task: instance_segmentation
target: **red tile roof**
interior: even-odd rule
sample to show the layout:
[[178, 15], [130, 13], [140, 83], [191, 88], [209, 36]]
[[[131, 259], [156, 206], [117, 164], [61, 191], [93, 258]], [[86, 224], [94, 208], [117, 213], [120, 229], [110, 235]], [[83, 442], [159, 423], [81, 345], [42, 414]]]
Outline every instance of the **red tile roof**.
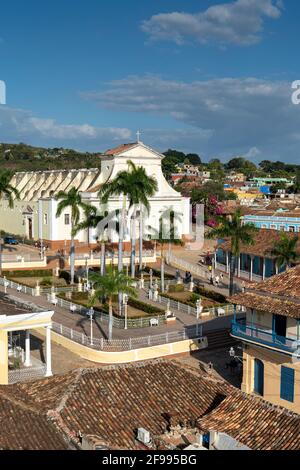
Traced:
[[0, 438], [0, 450], [65, 450], [70, 448], [61, 432], [55, 426], [45, 414], [41, 414], [33, 407], [21, 401], [15, 401], [3, 388], [0, 392], [0, 421], [1, 425]]
[[[275, 230], [260, 229], [255, 235], [255, 244], [253, 245], [241, 244], [240, 249], [240, 253], [246, 254], [264, 257], [265, 256], [271, 259], [272, 257], [268, 252], [273, 249], [275, 243], [280, 240], [282, 232]], [[226, 240], [225, 242], [219, 245], [219, 249], [220, 248], [226, 251], [231, 251], [231, 244], [230, 240]], [[285, 232], [286, 236], [290, 238], [298, 237], [300, 236], [296, 233]], [[297, 248], [300, 253], [300, 238], [297, 244]]]
[[259, 398], [253, 397], [240, 392], [236, 392], [229, 396], [218, 406], [210, 413], [198, 421], [199, 425], [203, 431], [216, 431], [225, 433], [236, 439], [237, 441], [253, 450], [299, 450], [300, 446], [300, 416], [284, 409], [273, 405]]
[[[4, 387], [0, 387], [0, 394], [5, 393], [10, 406], [28, 413], [28, 417], [17, 413], [11, 427], [0, 431], [0, 444], [12, 449], [16, 441], [24, 448], [34, 448], [39, 445], [43, 448], [47, 445], [59, 448], [64, 445], [64, 441], [58, 438], [47, 418], [52, 420], [58, 430], [75, 443], [79, 441], [79, 434], [97, 436], [109, 449], [140, 449], [141, 445], [135, 439], [136, 429], [141, 426], [148, 430], [153, 438], [164, 435], [168, 429], [170, 417], [175, 416], [179, 422], [188, 423], [194, 428], [196, 422], [201, 430], [214, 430], [226, 433], [253, 449], [300, 449], [299, 433], [300, 416], [275, 407], [262, 400], [251, 398], [230, 386], [226, 382], [218, 381], [202, 372], [170, 361], [157, 360], [148, 362], [75, 371], [62, 376], [56, 376], [33, 383]], [[8, 415], [3, 412], [0, 399], [0, 420]], [[35, 424], [30, 413], [37, 417]]]
[[277, 313], [281, 315], [298, 319], [300, 318], [300, 267], [298, 264], [295, 268], [289, 269], [283, 273], [279, 274], [259, 283], [257, 283], [252, 286], [248, 285], [247, 288], [247, 292], [233, 296], [230, 300], [232, 303], [259, 310], [271, 313]]
[[131, 143], [119, 145], [119, 146], [108, 150], [104, 152], [104, 155], [110, 156], [117, 155], [130, 149], [136, 146], [137, 145], [136, 141], [135, 143]]

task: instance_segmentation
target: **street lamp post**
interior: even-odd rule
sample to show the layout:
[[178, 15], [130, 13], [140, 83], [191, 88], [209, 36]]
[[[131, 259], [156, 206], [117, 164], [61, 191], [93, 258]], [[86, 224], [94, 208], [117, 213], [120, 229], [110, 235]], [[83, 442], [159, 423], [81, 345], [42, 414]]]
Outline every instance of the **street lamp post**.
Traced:
[[88, 314], [90, 318], [90, 345], [92, 346], [94, 345], [93, 340], [93, 319], [94, 311], [93, 307], [91, 307]]
[[197, 321], [197, 336], [199, 333], [199, 319], [203, 310], [202, 302], [201, 299], [198, 299], [196, 302]]
[[86, 281], [87, 291], [89, 291], [89, 270], [88, 263], [89, 255], [85, 255], [85, 261], [86, 277]]
[[128, 328], [128, 295], [126, 294], [123, 295], [124, 310], [124, 314], [125, 320], [124, 329], [127, 330]]

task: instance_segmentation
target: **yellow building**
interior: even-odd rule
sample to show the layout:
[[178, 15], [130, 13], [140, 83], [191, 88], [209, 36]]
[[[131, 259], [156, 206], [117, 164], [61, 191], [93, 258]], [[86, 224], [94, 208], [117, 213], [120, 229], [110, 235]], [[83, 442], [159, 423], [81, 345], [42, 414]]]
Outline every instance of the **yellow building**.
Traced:
[[234, 320], [232, 328], [232, 336], [243, 342], [243, 377], [242, 390], [247, 393], [261, 396], [268, 401], [287, 408], [300, 414], [300, 266], [299, 266], [246, 289], [242, 294], [234, 296], [231, 300], [235, 305], [244, 307], [245, 315], [242, 320]]
[[244, 190], [237, 188], [224, 188], [225, 191], [234, 193], [237, 197], [239, 201], [247, 200], [248, 201], [253, 201], [257, 199], [263, 199], [265, 195], [258, 190]]

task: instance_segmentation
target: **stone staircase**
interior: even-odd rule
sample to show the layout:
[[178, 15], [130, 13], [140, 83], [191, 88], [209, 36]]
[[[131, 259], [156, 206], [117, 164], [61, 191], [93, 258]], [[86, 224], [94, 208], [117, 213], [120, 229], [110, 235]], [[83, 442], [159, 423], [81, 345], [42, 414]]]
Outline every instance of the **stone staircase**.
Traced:
[[205, 328], [204, 330], [204, 336], [206, 336], [208, 340], [208, 350], [219, 349], [225, 348], [228, 347], [228, 349], [232, 346], [237, 345], [238, 341], [230, 336], [230, 330], [226, 329], [216, 330], [205, 332]]

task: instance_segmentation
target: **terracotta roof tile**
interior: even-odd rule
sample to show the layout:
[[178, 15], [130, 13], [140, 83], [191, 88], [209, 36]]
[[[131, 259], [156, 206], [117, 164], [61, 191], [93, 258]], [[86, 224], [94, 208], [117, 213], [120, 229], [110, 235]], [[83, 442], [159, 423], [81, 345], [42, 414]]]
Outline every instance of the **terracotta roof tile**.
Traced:
[[131, 143], [119, 145], [119, 146], [108, 150], [104, 152], [104, 155], [111, 156], [116, 155], [128, 150], [137, 145], [136, 141], [135, 143]]
[[0, 450], [65, 450], [69, 448], [67, 442], [62, 434], [49, 419], [46, 415], [40, 414], [31, 407], [21, 402], [17, 402], [13, 400], [8, 396], [0, 391], [0, 424], [1, 428], [0, 437]]
[[278, 298], [274, 298], [254, 292], [245, 292], [245, 293], [233, 296], [229, 299], [231, 303], [264, 312], [268, 312], [274, 314], [280, 314], [280, 315], [297, 319], [300, 318], [300, 304], [298, 303]]
[[298, 450], [300, 446], [300, 416], [284, 409], [273, 405], [261, 399], [244, 394], [240, 392], [236, 392], [229, 396], [217, 407], [209, 414], [199, 420], [199, 426], [206, 431], [214, 431], [223, 432], [229, 435], [248, 447], [253, 450]]
[[[145, 427], [153, 437], [165, 435], [171, 415], [181, 422], [198, 422], [201, 429], [215, 430], [225, 432], [251, 448], [268, 449], [290, 449], [299, 448], [299, 424], [300, 416], [286, 413], [278, 409], [274, 410], [270, 405], [248, 397], [224, 382], [216, 380], [202, 372], [170, 361], [158, 360], [121, 366], [108, 366], [95, 369], [80, 370], [61, 376], [57, 376], [31, 383], [0, 388], [0, 397], [5, 393], [5, 400], [0, 400], [0, 420], [7, 421], [7, 411], [3, 412], [1, 403], [8, 400], [7, 408], [16, 407], [16, 418], [0, 437], [0, 447], [15, 448], [16, 443], [23, 448], [49, 447], [60, 449], [65, 443], [57, 434], [49, 420], [53, 422], [62, 435], [77, 443], [79, 433], [96, 436], [111, 449], [140, 449], [141, 445], [134, 439], [137, 427]], [[20, 411], [29, 415], [20, 415]]]
[[230, 298], [230, 302], [251, 308], [272, 313], [277, 313], [287, 317], [300, 318], [300, 267], [299, 265], [294, 268], [289, 269], [283, 273], [279, 274], [259, 283], [247, 286], [247, 291], [242, 294], [236, 295]]
[[[255, 244], [251, 245], [241, 244], [240, 251], [241, 253], [246, 254], [260, 256], [262, 257], [267, 255], [267, 257], [271, 259], [273, 257], [266, 252], [273, 249], [275, 243], [280, 240], [281, 232], [276, 230], [272, 230], [260, 229], [255, 235]], [[230, 239], [219, 245], [219, 249], [220, 248], [226, 251], [230, 251], [231, 247]], [[293, 238], [296, 236], [300, 236], [296, 233], [284, 232], [289, 238]], [[300, 252], [300, 238], [297, 244], [297, 248]]]

